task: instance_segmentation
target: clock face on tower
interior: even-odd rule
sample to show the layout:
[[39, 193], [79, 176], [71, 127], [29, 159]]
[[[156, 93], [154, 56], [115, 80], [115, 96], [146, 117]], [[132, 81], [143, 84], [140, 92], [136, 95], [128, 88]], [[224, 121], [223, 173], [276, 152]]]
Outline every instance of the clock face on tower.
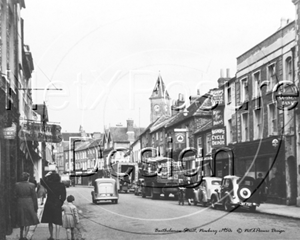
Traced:
[[157, 113], [160, 109], [160, 106], [159, 105], [156, 105], [155, 104], [154, 109]]

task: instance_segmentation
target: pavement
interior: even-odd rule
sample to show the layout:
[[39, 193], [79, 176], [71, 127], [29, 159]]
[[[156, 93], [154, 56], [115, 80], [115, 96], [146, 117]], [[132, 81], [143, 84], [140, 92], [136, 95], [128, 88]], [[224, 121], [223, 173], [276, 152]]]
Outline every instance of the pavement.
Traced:
[[[256, 212], [260, 213], [284, 217], [292, 218], [296, 219], [300, 219], [300, 207], [283, 205], [264, 203], [257, 207]], [[29, 232], [27, 236], [28, 240], [45, 240], [49, 238], [48, 224], [45, 224], [41, 223], [36, 226], [31, 226]], [[15, 228], [14, 230], [13, 228], [13, 233], [10, 235], [6, 236], [6, 240], [19, 240], [19, 228]], [[59, 239], [63, 240], [67, 239], [66, 231], [65, 229], [61, 227], [60, 232], [60, 237]], [[44, 205], [40, 205], [40, 201], [39, 203], [38, 216], [40, 220], [42, 215]]]

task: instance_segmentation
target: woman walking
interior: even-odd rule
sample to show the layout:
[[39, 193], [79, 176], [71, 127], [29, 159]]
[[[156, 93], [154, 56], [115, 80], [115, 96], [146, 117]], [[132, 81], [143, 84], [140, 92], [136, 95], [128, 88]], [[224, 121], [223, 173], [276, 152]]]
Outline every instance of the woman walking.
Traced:
[[[34, 184], [29, 182], [30, 174], [26, 172], [23, 172], [21, 178], [21, 182], [17, 182], [16, 185], [15, 189], [15, 193], [17, 200], [17, 223], [20, 228], [20, 240], [25, 240], [29, 230], [30, 225], [37, 225], [39, 222], [37, 215], [38, 206], [37, 201], [36, 193], [35, 190], [35, 186]], [[25, 233], [23, 236], [23, 232], [25, 228]]]
[[48, 223], [49, 232], [51, 237], [47, 239], [49, 240], [54, 240], [53, 235], [53, 225], [55, 225], [55, 239], [59, 239], [60, 226], [62, 225], [62, 206], [66, 198], [66, 189], [64, 184], [60, 182], [60, 175], [54, 172], [50, 172], [46, 175], [45, 179], [41, 179], [41, 184], [46, 188], [47, 192], [47, 199], [45, 204], [44, 209], [43, 215], [41, 221], [43, 223]]
[[63, 222], [63, 227], [66, 229], [67, 233], [67, 239], [70, 240], [74, 240], [74, 228], [76, 228], [79, 223], [79, 217], [78, 213], [77, 208], [73, 203], [73, 202], [75, 199], [73, 195], [69, 195], [67, 198], [67, 201], [68, 203], [62, 206], [62, 210], [64, 211]]

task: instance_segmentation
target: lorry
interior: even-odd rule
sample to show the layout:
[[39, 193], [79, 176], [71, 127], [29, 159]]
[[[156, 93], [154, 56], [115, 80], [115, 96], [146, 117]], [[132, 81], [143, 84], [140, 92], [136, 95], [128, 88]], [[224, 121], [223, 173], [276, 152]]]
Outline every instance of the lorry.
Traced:
[[178, 189], [179, 183], [183, 175], [180, 170], [180, 164], [172, 159], [171, 158], [158, 156], [158, 157], [149, 158], [144, 162], [143, 173], [144, 182], [143, 183], [141, 193], [142, 191], [142, 197], [150, 196], [153, 199], [158, 199], [162, 193], [163, 194], [166, 199], [172, 194], [176, 199], [178, 196]]
[[111, 164], [110, 174], [110, 178], [112, 178], [116, 180], [117, 184], [117, 188], [118, 192], [122, 191], [126, 193], [132, 191], [134, 191], [134, 183], [136, 183], [138, 179], [138, 171], [139, 171], [138, 167], [138, 163], [126, 162], [119, 162], [121, 161]]

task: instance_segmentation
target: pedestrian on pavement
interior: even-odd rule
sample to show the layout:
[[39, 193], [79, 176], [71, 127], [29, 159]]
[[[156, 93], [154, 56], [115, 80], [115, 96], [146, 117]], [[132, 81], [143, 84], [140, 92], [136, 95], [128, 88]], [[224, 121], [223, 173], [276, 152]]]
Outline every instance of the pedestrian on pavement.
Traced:
[[63, 226], [66, 230], [67, 234], [67, 238], [68, 240], [72, 239], [73, 240], [74, 238], [74, 229], [77, 228], [78, 230], [79, 218], [78, 211], [76, 206], [72, 203], [76, 200], [75, 199], [73, 195], [69, 195], [67, 198], [67, 204], [64, 204], [62, 207], [63, 213], [64, 211], [63, 220]]
[[258, 197], [259, 203], [260, 203], [265, 201], [265, 197], [266, 185], [264, 180], [263, 175], [262, 173], [258, 173], [258, 177], [255, 182], [256, 186], [256, 190], [255, 190]]
[[47, 191], [45, 187], [43, 187], [40, 181], [37, 185], [37, 197], [38, 199], [41, 198], [41, 205], [45, 204], [44, 203], [44, 199], [46, 196]]
[[[30, 174], [26, 172], [23, 172], [21, 178], [21, 182], [17, 182], [15, 188], [15, 195], [17, 199], [17, 223], [20, 228], [20, 238], [21, 240], [25, 240], [29, 230], [29, 227], [33, 225], [37, 225], [39, 222], [39, 218], [38, 220], [37, 213], [38, 207], [36, 194], [35, 190], [35, 186], [34, 184], [29, 182]], [[25, 230], [25, 234], [23, 236], [23, 234], [24, 229]]]
[[53, 225], [55, 225], [55, 239], [59, 239], [60, 227], [61, 225], [62, 227], [62, 208], [61, 208], [66, 198], [66, 189], [64, 184], [60, 182], [61, 180], [59, 175], [55, 172], [49, 172], [45, 177], [44, 179], [41, 179], [41, 184], [46, 188], [47, 192], [47, 197], [42, 218], [41, 221], [43, 223], [48, 223], [48, 226], [50, 234], [50, 238], [47, 239], [50, 240], [54, 240], [53, 235]]
[[187, 179], [186, 194], [186, 198], [189, 206], [190, 204], [191, 206], [191, 200], [192, 200], [194, 196], [193, 195], [193, 188], [190, 186], [191, 184], [190, 178]]

